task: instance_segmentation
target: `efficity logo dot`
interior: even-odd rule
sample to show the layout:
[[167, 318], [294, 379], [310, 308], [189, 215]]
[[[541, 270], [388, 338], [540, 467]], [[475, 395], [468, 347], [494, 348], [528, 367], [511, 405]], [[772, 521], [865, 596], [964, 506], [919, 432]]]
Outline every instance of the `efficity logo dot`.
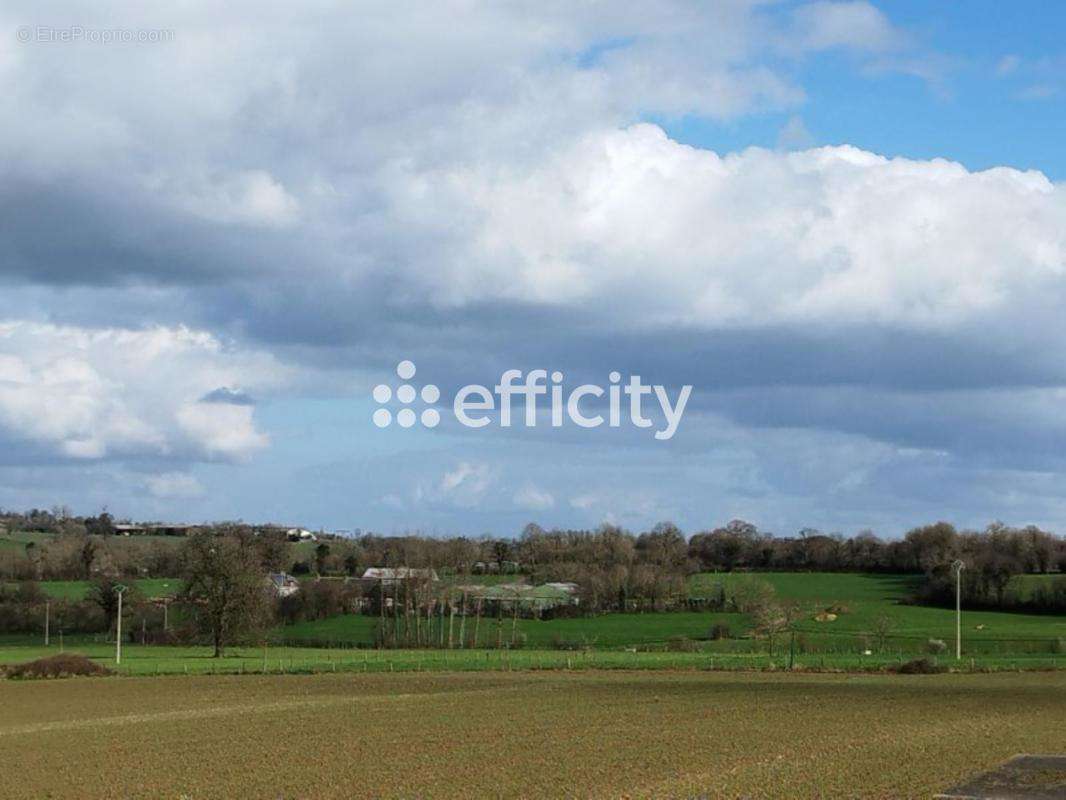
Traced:
[[[395, 413], [395, 423], [404, 428], [411, 428], [418, 419], [424, 427], [435, 428], [440, 423], [440, 413], [434, 408], [425, 408], [419, 416], [411, 406], [419, 395], [425, 404], [435, 404], [440, 398], [440, 391], [437, 386], [430, 384], [424, 385], [419, 393], [409, 382], [416, 374], [416, 365], [408, 359], [397, 364], [396, 372], [399, 378], [405, 382], [396, 389], [395, 398], [403, 407]], [[393, 399], [393, 389], [385, 384], [379, 384], [373, 390], [373, 398], [379, 404], [384, 406]], [[388, 427], [393, 422], [393, 413], [387, 408], [378, 408], [373, 415], [373, 423], [380, 428]]]

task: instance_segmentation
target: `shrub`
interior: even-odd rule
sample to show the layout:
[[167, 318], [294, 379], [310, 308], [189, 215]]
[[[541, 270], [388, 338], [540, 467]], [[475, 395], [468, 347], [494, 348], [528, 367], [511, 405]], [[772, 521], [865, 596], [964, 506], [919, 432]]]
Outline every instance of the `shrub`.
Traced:
[[585, 636], [580, 639], [566, 639], [557, 634], [552, 638], [552, 647], [557, 650], [574, 651], [590, 650], [592, 642]]
[[7, 677], [13, 679], [28, 679], [59, 678], [77, 676], [104, 676], [113, 674], [112, 671], [82, 655], [69, 653], [51, 656], [10, 666], [5, 671]]
[[931, 654], [940, 654], [946, 652], [947, 648], [946, 643], [942, 640], [931, 638], [926, 642], [926, 651]]
[[695, 641], [683, 636], [673, 636], [668, 639], [666, 649], [673, 652], [694, 652], [698, 650], [698, 645]]
[[838, 615], [837, 616], [850, 613], [851, 610], [849, 606], [841, 603], [835, 603], [825, 608], [825, 612], [828, 614]]
[[725, 623], [716, 623], [711, 626], [709, 633], [709, 639], [717, 641], [732, 638], [732, 632], [730, 626]]
[[946, 668], [939, 665], [933, 660], [928, 658], [923, 657], [906, 662], [896, 667], [896, 671], [901, 674], [936, 674], [945, 672]]
[[570, 603], [562, 603], [557, 605], [544, 609], [541, 615], [542, 619], [547, 620], [572, 618], [576, 618], [586, 615], [581, 607]]

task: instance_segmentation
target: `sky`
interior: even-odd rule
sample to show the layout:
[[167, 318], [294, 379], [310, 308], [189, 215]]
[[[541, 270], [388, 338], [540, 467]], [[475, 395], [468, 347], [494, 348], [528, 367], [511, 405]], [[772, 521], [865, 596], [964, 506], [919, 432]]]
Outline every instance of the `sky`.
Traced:
[[[1066, 7], [1046, 2], [722, 2], [338, 4], [184, 3], [163, 10], [103, 2], [5, 3], [0, 16], [0, 507], [69, 507], [79, 513], [182, 522], [234, 519], [348, 531], [516, 536], [527, 522], [574, 528], [609, 522], [637, 531], [670, 519], [690, 533], [740, 517], [781, 536], [809, 527], [849, 534], [868, 528], [889, 539], [930, 520], [977, 528], [993, 520], [1066, 529], [1066, 152]], [[450, 401], [465, 384], [495, 386], [506, 370], [562, 372], [565, 389], [638, 375], [673, 398], [693, 387], [675, 436], [663, 441], [634, 424], [553, 427], [543, 406], [536, 425], [464, 427]], [[400, 412], [398, 363], [416, 364], [412, 386], [437, 385], [439, 426], [375, 425], [374, 411]], [[586, 398], [586, 413], [608, 412], [596, 398]], [[389, 402], [374, 400], [377, 385], [390, 386]]]

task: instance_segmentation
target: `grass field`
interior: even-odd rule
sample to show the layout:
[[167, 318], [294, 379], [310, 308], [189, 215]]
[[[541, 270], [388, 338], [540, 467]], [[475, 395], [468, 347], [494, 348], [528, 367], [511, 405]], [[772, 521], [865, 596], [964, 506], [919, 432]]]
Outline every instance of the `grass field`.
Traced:
[[[712, 619], [732, 622], [740, 631], [747, 623], [738, 615], [683, 613], [663, 614], [611, 614], [594, 617], [550, 620], [518, 619], [517, 629], [525, 638], [526, 647], [552, 647], [560, 643], [583, 647], [612, 648], [663, 643], [673, 637], [706, 638]], [[279, 629], [276, 634], [280, 639], [296, 641], [320, 641], [330, 643], [365, 646], [373, 643], [377, 620], [374, 616], [348, 615], [321, 620], [299, 623]], [[491, 645], [496, 640], [497, 622], [496, 618], [481, 618], [479, 641]], [[502, 642], [510, 642], [512, 620], [505, 616], [500, 626]], [[474, 622], [472, 616], [467, 623], [467, 635], [471, 633]], [[458, 636], [458, 621], [454, 632]]]
[[[70, 580], [68, 581], [42, 581], [37, 584], [43, 592], [52, 598], [76, 601], [86, 597], [93, 584], [89, 581]], [[147, 598], [177, 595], [181, 591], [183, 584], [181, 579], [175, 578], [147, 578], [128, 581], [134, 586]]]
[[0, 683], [0, 759], [5, 765], [4, 798], [163, 798], [576, 797], [925, 798], [976, 771], [990, 767], [1019, 752], [1055, 752], [1063, 749], [1062, 719], [1066, 718], [1066, 674], [859, 676], [705, 673], [526, 673], [500, 674], [253, 676]]
[[[953, 642], [955, 621], [953, 609], [908, 605], [901, 603], [916, 588], [916, 576], [836, 573], [759, 573], [750, 575], [705, 573], [690, 578], [690, 594], [695, 597], [711, 595], [718, 583], [754, 579], [772, 583], [780, 599], [797, 601], [804, 612], [796, 624], [802, 648], [827, 654], [854, 654], [868, 648], [878, 649], [871, 632], [882, 615], [892, 620], [886, 649], [896, 654], [921, 654], [930, 638]], [[705, 641], [713, 624], [726, 624], [736, 638], [702, 645], [716, 652], [764, 652], [766, 643], [750, 638], [751, 618], [741, 614], [709, 612], [676, 612], [672, 613], [616, 614], [557, 620], [518, 619], [517, 628], [528, 648], [591, 647], [598, 649], [666, 647], [679, 638]], [[1066, 617], [967, 610], [964, 614], [964, 652], [976, 656], [1066, 655]], [[377, 618], [359, 615], [347, 615], [281, 627], [275, 631], [274, 641], [310, 645], [369, 647], [374, 643]], [[50, 581], [39, 584], [51, 596], [74, 599], [84, 595], [90, 584], [83, 581]], [[135, 582], [148, 597], [178, 593], [181, 584], [179, 579], [148, 579]], [[482, 618], [479, 642], [491, 646], [496, 640], [497, 620]], [[829, 606], [842, 606], [847, 610], [831, 622], [816, 622], [815, 615]], [[511, 619], [504, 618], [500, 638], [505, 644], [511, 639]], [[1027, 584], [1049, 579], [1043, 576], [1024, 576]], [[499, 581], [500, 576], [488, 576], [488, 581]]]
[[[892, 633], [896, 636], [948, 638], [954, 636], [954, 609], [901, 604], [917, 587], [919, 576], [842, 573], [786, 573], [754, 573], [749, 575], [701, 574], [690, 579], [690, 592], [695, 595], [707, 594], [716, 582], [752, 578], [766, 581], [773, 585], [779, 598], [799, 602], [806, 616], [797, 624], [798, 629], [816, 633], [853, 633], [870, 631], [877, 616], [884, 614], [893, 621]], [[965, 614], [966, 638], [971, 640], [1034, 639], [1066, 637], [1066, 617], [967, 610]], [[818, 611], [839, 603], [849, 609], [832, 623], [815, 622], [812, 617]], [[1046, 576], [1022, 576], [1014, 580], [1024, 585], [1051, 578]]]
[[[158, 646], [124, 645], [121, 666], [115, 664], [115, 645], [95, 636], [65, 642], [65, 651], [83, 654], [125, 676], [215, 674], [368, 672], [567, 671], [608, 670], [787, 670], [790, 658], [786, 648], [779, 648], [772, 657], [761, 648], [752, 651], [703, 649], [692, 652], [604, 650], [565, 651], [545, 649], [417, 650], [385, 650], [272, 645], [228, 648], [224, 658], [213, 658], [210, 648], [202, 646]], [[796, 671], [888, 671], [913, 656], [887, 652], [868, 655], [854, 652], [796, 653], [792, 664]], [[1066, 668], [1066, 655], [1028, 654], [965, 656], [960, 662], [949, 656], [939, 657], [940, 665], [958, 671], [1055, 670]], [[0, 665], [18, 663], [60, 652], [55, 642], [48, 648], [21, 635], [0, 638]]]
[[[717, 583], [754, 578], [772, 583], [780, 599], [798, 601], [804, 612], [796, 626], [808, 648], [827, 652], [856, 652], [874, 644], [869, 637], [879, 615], [892, 620], [888, 649], [908, 653], [921, 653], [930, 637], [953, 642], [955, 630], [954, 610], [901, 604], [915, 587], [915, 576], [825, 573], [762, 573], [749, 576], [702, 574], [691, 580], [692, 596], [708, 595]], [[737, 637], [751, 630], [751, 620], [746, 615], [711, 612], [676, 612], [657, 614], [614, 614], [580, 618], [549, 620], [519, 619], [518, 628], [528, 647], [551, 647], [560, 642], [603, 648], [664, 645], [678, 637], [705, 640], [713, 624], [727, 624]], [[967, 610], [964, 616], [965, 651], [973, 655], [1066, 654], [1066, 617]], [[300, 623], [278, 630], [277, 637], [288, 641], [359, 646], [372, 645], [375, 619], [353, 615]], [[747, 638], [710, 643], [706, 646], [719, 651], [761, 649], [766, 645]], [[814, 615], [830, 606], [845, 606], [847, 611], [831, 622], [815, 622]], [[495, 619], [482, 619], [481, 642], [495, 642]], [[503, 642], [510, 640], [511, 620], [503, 620]]]

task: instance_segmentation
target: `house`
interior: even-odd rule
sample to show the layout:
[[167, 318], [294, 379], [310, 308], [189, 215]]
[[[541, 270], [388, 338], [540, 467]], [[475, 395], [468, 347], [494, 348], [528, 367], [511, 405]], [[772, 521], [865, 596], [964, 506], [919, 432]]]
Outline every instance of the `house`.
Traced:
[[296, 578], [285, 573], [271, 573], [268, 577], [268, 585], [277, 597], [282, 598], [290, 596], [296, 593], [299, 589], [299, 584]]
[[426, 581], [435, 582], [439, 580], [437, 573], [432, 569], [422, 569], [403, 567], [397, 568], [367, 568], [362, 577], [363, 582], [375, 582], [384, 585], [392, 585], [407, 581]]

